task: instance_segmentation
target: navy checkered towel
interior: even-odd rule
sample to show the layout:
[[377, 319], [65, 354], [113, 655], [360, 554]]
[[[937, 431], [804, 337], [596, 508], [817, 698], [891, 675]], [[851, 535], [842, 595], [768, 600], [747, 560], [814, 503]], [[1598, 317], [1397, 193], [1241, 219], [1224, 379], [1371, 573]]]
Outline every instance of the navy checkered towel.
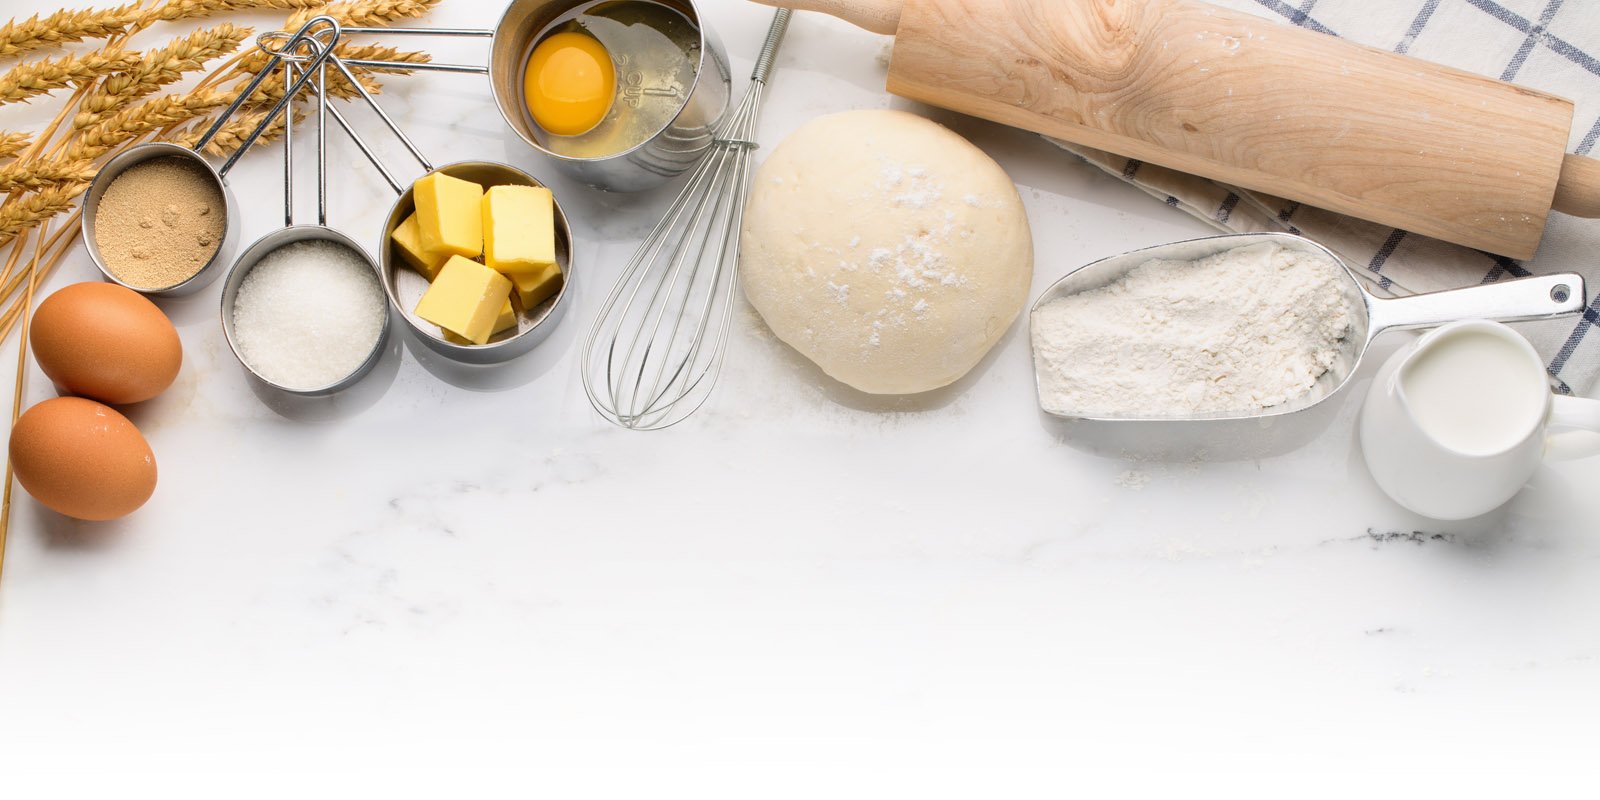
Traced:
[[[1583, 317], [1519, 325], [1544, 355], [1558, 390], [1583, 394], [1600, 388], [1600, 220], [1582, 220], [1552, 212], [1537, 258], [1524, 263], [1453, 245], [1078, 146], [1056, 143], [1161, 199], [1229, 231], [1292, 231], [1308, 236], [1342, 255], [1381, 294], [1403, 294], [1453, 288], [1529, 274], [1574, 271], [1584, 274], [1592, 300]], [[1540, 89], [1574, 101], [1577, 109], [1568, 151], [1590, 155], [1600, 137], [1600, 0], [1211, 0], [1219, 5], [1281, 19], [1313, 30]]]

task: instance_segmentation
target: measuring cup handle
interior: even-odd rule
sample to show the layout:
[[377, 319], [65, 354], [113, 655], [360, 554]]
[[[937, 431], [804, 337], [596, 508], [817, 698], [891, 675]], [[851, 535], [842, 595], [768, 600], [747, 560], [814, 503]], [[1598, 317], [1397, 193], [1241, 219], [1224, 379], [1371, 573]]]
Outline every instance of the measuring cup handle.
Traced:
[[1370, 329], [1373, 335], [1385, 330], [1429, 327], [1465, 319], [1484, 319], [1510, 322], [1543, 319], [1582, 311], [1587, 303], [1583, 277], [1573, 272], [1546, 276], [1534, 276], [1500, 283], [1429, 293], [1394, 299], [1372, 299], [1370, 303]]
[[[359, 27], [347, 26], [342, 29], [345, 34], [416, 35], [427, 36], [483, 38], [493, 38], [495, 30], [485, 29], [411, 28], [397, 27]], [[445, 72], [490, 75], [489, 66], [463, 65], [457, 64], [394, 62], [375, 60], [345, 59], [344, 64], [373, 68], [428, 72]]]
[[1553, 401], [1549, 427], [1571, 429], [1570, 432], [1554, 434], [1547, 438], [1546, 457], [1557, 460], [1581, 458], [1600, 454], [1600, 435], [1585, 435], [1583, 431], [1600, 434], [1600, 400], [1555, 395]]

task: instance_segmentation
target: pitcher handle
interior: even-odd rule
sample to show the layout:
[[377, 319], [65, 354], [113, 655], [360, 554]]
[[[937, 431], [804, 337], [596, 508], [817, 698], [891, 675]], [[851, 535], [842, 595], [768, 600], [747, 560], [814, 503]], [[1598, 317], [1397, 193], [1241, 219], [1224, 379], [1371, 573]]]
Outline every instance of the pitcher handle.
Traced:
[[[1600, 454], [1600, 400], [1554, 395], [1549, 427], [1573, 429], [1569, 432], [1550, 435], [1546, 441], [1546, 457], [1559, 460], [1580, 458]], [[1581, 431], [1587, 431], [1598, 435], [1584, 435]]]

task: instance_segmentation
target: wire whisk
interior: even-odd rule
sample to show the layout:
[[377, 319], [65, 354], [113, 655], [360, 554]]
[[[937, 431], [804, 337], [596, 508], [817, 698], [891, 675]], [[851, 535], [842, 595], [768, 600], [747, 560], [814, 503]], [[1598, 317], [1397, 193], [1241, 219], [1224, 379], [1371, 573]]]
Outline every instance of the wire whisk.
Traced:
[[666, 212], [633, 255], [606, 300], [586, 340], [583, 352], [583, 383], [590, 402], [607, 420], [631, 430], [663, 429], [684, 420], [706, 401], [720, 371], [732, 320], [737, 281], [736, 260], [758, 115], [770, 69], [790, 19], [789, 9], [776, 11], [739, 107], [720, 125], [710, 150]]

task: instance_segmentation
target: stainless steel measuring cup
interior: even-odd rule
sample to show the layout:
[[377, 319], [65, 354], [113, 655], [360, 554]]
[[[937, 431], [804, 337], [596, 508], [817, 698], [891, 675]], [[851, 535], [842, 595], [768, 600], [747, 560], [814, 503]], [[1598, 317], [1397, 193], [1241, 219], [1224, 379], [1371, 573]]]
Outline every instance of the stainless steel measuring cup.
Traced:
[[[200, 153], [281, 61], [275, 55], [217, 118], [191, 149], [170, 142], [151, 142], [132, 146], [105, 163], [97, 173], [84, 197], [80, 222], [83, 241], [96, 267], [109, 280], [149, 296], [174, 297], [191, 294], [206, 286], [218, 276], [218, 265], [229, 262], [240, 223], [235, 196], [226, 181], [226, 176], [240, 158], [284, 110], [293, 95], [286, 93], [220, 167], [213, 167]], [[107, 266], [95, 237], [99, 203], [109, 185], [128, 169], [142, 162], [161, 157], [176, 157], [195, 165], [211, 178], [224, 200], [225, 216], [222, 234], [217, 248], [205, 265], [190, 278], [169, 287], [153, 288], [131, 286], [118, 279]], [[311, 30], [338, 24], [331, 17], [320, 16], [307, 21], [293, 36], [300, 36]], [[297, 94], [311, 77], [309, 70], [300, 80], [292, 84], [292, 91]]]
[[[91, 260], [105, 279], [146, 295], [156, 297], [178, 297], [193, 293], [210, 284], [218, 276], [218, 265], [229, 261], [237, 241], [240, 222], [235, 196], [225, 178], [226, 173], [214, 167], [197, 153], [206, 143], [202, 142], [193, 150], [171, 142], [149, 142], [132, 146], [107, 161], [96, 174], [84, 196], [80, 221], [81, 237]], [[113, 181], [134, 166], [151, 160], [168, 157], [178, 158], [198, 166], [210, 179], [223, 198], [223, 228], [215, 250], [205, 264], [192, 276], [172, 286], [155, 288], [135, 286], [121, 280], [109, 267], [99, 246], [96, 234], [100, 201]]]
[[[564, 278], [560, 290], [533, 309], [518, 308], [516, 329], [498, 333], [483, 345], [461, 344], [444, 339], [438, 327], [416, 316], [413, 310], [430, 284], [400, 259], [391, 240], [394, 229], [416, 209], [411, 186], [402, 184], [348, 121], [337, 109], [322, 103], [322, 107], [347, 134], [398, 196], [388, 215], [378, 243], [380, 278], [392, 308], [426, 347], [454, 361], [467, 364], [491, 364], [507, 361], [530, 351], [550, 334], [565, 312], [573, 276], [572, 237], [568, 221], [559, 201], [553, 199], [556, 259]], [[436, 168], [357, 79], [344, 61], [331, 53], [339, 35], [336, 31], [333, 40], [312, 45], [327, 48], [316, 57], [326, 57], [326, 63], [338, 71], [427, 173], [439, 172], [486, 186], [519, 185], [545, 187], [541, 182], [515, 167], [491, 161], [461, 161]], [[283, 37], [265, 34], [261, 45], [291, 62], [310, 61], [307, 57], [272, 49], [269, 42]]]
[[[612, 191], [637, 191], [657, 187], [693, 166], [711, 145], [718, 125], [730, 109], [731, 71], [722, 44], [707, 24], [693, 0], [646, 0], [683, 14], [698, 32], [700, 57], [693, 82], [679, 99], [679, 110], [667, 125], [630, 150], [585, 159], [556, 153], [547, 147], [549, 136], [536, 126], [525, 104], [523, 89], [523, 69], [540, 33], [562, 15], [580, 7], [598, 5], [597, 0], [512, 0], [493, 29], [385, 28], [345, 27], [344, 34], [364, 34], [481, 37], [493, 40], [487, 67], [430, 63], [418, 64], [346, 59], [345, 64], [423, 71], [460, 72], [487, 75], [498, 110], [509, 127], [527, 144], [552, 159], [563, 172], [588, 185]], [[619, 66], [618, 80], [631, 80], [626, 66]]]
[[[1165, 417], [1153, 417], [1047, 409], [1040, 394], [1041, 412], [1068, 423], [1064, 432], [1074, 444], [1109, 455], [1207, 455], [1220, 458], [1257, 456], [1280, 452], [1309, 440], [1330, 423], [1340, 404], [1332, 401], [1356, 371], [1370, 343], [1384, 331], [1430, 327], [1461, 319], [1490, 319], [1508, 322], [1543, 319], [1580, 312], [1585, 306], [1584, 280], [1575, 273], [1541, 276], [1393, 299], [1379, 298], [1367, 291], [1345, 263], [1329, 250], [1305, 238], [1287, 233], [1253, 233], [1213, 236], [1140, 249], [1087, 264], [1067, 274], [1045, 290], [1031, 308], [1033, 313], [1054, 299], [1105, 286], [1136, 267], [1155, 259], [1191, 261], [1263, 242], [1324, 257], [1345, 267], [1344, 295], [1352, 313], [1352, 325], [1336, 361], [1302, 397], [1264, 409]], [[1034, 381], [1039, 392], [1037, 361]]]
[[[300, 396], [322, 396], [332, 394], [355, 384], [376, 366], [387, 342], [390, 326], [387, 316], [371, 349], [362, 363], [346, 376], [325, 386], [305, 388], [284, 386], [261, 374], [243, 355], [237, 341], [233, 318], [238, 292], [249, 272], [266, 256], [284, 246], [300, 241], [330, 241], [358, 255], [375, 276], [379, 276], [378, 268], [368, 253], [348, 236], [326, 225], [325, 117], [327, 112], [324, 56], [331, 48], [316, 37], [337, 42], [339, 24], [330, 18], [322, 17], [309, 23], [287, 45], [290, 52], [302, 47], [311, 53], [304, 70], [296, 71], [294, 59], [282, 58], [286, 99], [294, 97], [307, 79], [315, 75], [318, 113], [316, 129], [317, 149], [318, 211], [316, 225], [295, 224], [293, 212], [293, 124], [286, 124], [284, 131], [284, 227], [261, 237], [243, 251], [228, 273], [221, 296], [221, 322], [226, 341], [236, 358], [255, 379], [279, 391]], [[262, 74], [271, 72], [268, 66]]]

